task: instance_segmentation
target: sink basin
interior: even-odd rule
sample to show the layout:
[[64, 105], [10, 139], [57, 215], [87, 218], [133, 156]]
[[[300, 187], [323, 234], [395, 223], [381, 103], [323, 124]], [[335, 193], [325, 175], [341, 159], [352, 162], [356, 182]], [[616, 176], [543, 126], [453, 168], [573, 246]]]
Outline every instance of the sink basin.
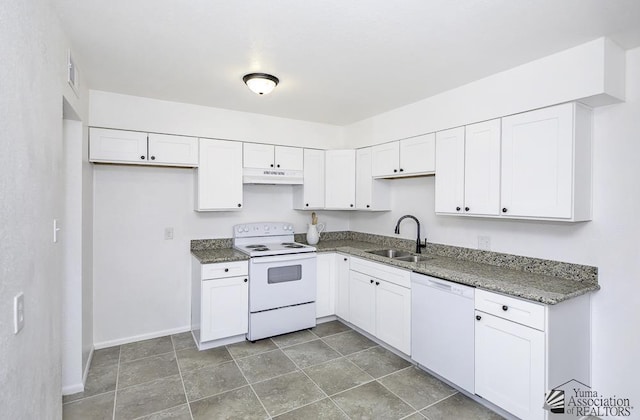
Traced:
[[434, 257], [430, 257], [418, 255], [408, 255], [406, 256], [397, 257], [394, 259], [401, 261], [411, 262], [415, 263], [422, 262], [432, 259]]
[[393, 249], [381, 249], [383, 250], [379, 250], [367, 251], [367, 253], [368, 253], [385, 257], [390, 258], [398, 258], [403, 257], [412, 256], [411, 253], [403, 250]]

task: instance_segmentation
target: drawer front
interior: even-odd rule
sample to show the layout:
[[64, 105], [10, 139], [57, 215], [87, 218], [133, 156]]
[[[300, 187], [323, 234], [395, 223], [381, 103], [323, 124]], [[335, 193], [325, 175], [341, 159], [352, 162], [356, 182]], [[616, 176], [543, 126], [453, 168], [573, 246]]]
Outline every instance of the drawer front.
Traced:
[[235, 262], [215, 263], [202, 265], [201, 278], [203, 280], [210, 279], [223, 278], [248, 275], [248, 261], [237, 261]]
[[545, 306], [543, 305], [503, 295], [482, 290], [476, 289], [475, 294], [475, 306], [476, 310], [482, 311], [496, 316], [505, 319], [543, 331], [545, 330]]
[[351, 257], [350, 262], [350, 269], [364, 274], [396, 284], [403, 287], [410, 288], [411, 285], [410, 280], [410, 272], [405, 270], [400, 269], [381, 263], [370, 261], [355, 257]]

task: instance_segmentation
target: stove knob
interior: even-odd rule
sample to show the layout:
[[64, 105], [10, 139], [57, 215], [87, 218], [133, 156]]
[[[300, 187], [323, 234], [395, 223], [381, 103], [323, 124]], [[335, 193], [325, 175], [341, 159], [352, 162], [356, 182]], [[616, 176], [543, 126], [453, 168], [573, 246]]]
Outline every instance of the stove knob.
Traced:
[[270, 227], [267, 225], [265, 225], [264, 228], [265, 231], [269, 231]]
[[238, 233], [242, 233], [243, 232], [243, 228], [244, 227], [241, 226], [237, 227], [237, 231]]

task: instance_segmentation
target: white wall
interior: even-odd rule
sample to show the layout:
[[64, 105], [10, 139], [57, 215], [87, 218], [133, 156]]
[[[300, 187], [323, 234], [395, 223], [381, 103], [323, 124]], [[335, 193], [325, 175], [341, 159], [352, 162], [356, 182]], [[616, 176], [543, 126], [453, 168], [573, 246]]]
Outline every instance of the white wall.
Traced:
[[[105, 165], [94, 165], [95, 196], [94, 245], [94, 331], [96, 348], [187, 330], [190, 324], [190, 239], [231, 238], [233, 224], [260, 221], [290, 221], [294, 223], [296, 233], [305, 233], [311, 212], [292, 210], [292, 186], [260, 185], [245, 185], [244, 190], [244, 202], [242, 212], [195, 212], [193, 208], [194, 172], [190, 169]], [[320, 220], [327, 224], [327, 230], [349, 230], [348, 216], [343, 212], [318, 212]], [[174, 240], [163, 240], [165, 227], [174, 227]]]
[[[61, 399], [61, 292], [62, 286], [61, 263], [63, 242], [52, 243], [52, 220], [62, 217], [64, 192], [63, 183], [62, 105], [64, 96], [83, 118], [86, 114], [84, 99], [78, 100], [66, 83], [66, 58], [68, 45], [48, 0], [33, 0], [16, 2], [3, 2], [0, 30], [0, 55], [4, 58], [0, 70], [0, 124], [2, 128], [0, 162], [0, 284], [0, 388], [0, 405], [3, 418], [20, 419], [56, 419], [62, 416]], [[25, 327], [18, 335], [13, 334], [13, 297], [20, 292], [25, 292]]]
[[551, 55], [428, 98], [356, 123], [346, 127], [344, 135], [350, 147], [360, 147], [414, 136], [487, 120], [560, 103], [577, 100], [593, 105], [616, 103], [624, 98], [624, 51], [608, 39], [601, 38], [591, 42]]
[[338, 126], [269, 116], [243, 112], [132, 96], [100, 91], [91, 91], [90, 102], [90, 125], [97, 127], [114, 128], [213, 138], [317, 148], [341, 148], [343, 143], [342, 129]]
[[[490, 236], [492, 250], [509, 253], [598, 266], [601, 289], [592, 296], [592, 386], [599, 393], [627, 398], [635, 405], [634, 418], [640, 416], [640, 389], [637, 385], [637, 373], [640, 369], [637, 357], [640, 352], [640, 336], [638, 329], [640, 310], [638, 299], [640, 292], [640, 250], [638, 243], [640, 220], [638, 216], [640, 167], [637, 158], [640, 154], [640, 48], [626, 53], [626, 103], [597, 108], [594, 112], [593, 161], [593, 221], [574, 224], [436, 216], [434, 212], [434, 177], [392, 180], [392, 213], [355, 214], [351, 219], [351, 230], [390, 235], [399, 216], [408, 213], [416, 215], [424, 226], [423, 234], [432, 242], [465, 247], [477, 248], [477, 235]], [[415, 238], [415, 228], [411, 222], [402, 222], [401, 237]], [[397, 127], [397, 134], [407, 131], [404, 119], [398, 118], [403, 124]], [[408, 128], [420, 127], [419, 122]]]

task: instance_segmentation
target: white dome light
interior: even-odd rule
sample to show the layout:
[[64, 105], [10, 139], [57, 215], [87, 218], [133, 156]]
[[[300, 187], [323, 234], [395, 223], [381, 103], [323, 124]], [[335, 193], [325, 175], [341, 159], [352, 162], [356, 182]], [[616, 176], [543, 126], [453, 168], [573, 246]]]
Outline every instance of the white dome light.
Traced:
[[244, 76], [243, 80], [250, 90], [257, 94], [261, 95], [265, 95], [271, 92], [279, 82], [278, 78], [269, 74], [263, 73], [252, 73]]

